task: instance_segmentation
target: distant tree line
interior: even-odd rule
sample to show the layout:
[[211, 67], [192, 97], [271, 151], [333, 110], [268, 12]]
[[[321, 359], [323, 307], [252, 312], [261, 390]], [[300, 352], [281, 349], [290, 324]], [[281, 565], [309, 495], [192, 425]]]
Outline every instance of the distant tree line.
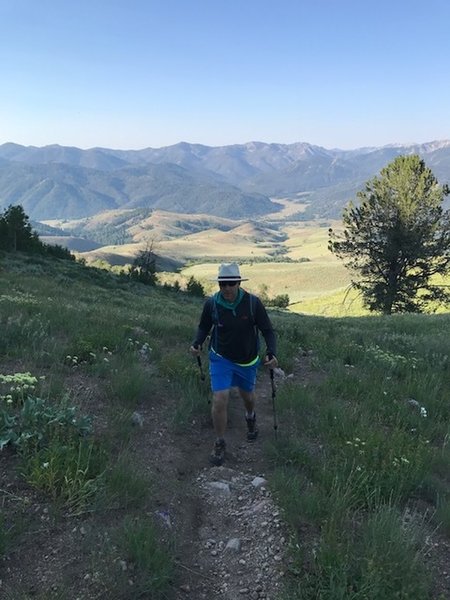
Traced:
[[86, 239], [92, 240], [103, 246], [108, 245], [122, 245], [133, 242], [133, 236], [128, 231], [128, 226], [124, 224], [115, 225], [107, 224], [103, 224], [89, 229], [89, 233], [86, 232], [85, 228], [81, 226], [72, 228], [71, 231], [73, 235]]
[[69, 250], [59, 245], [51, 245], [43, 243], [39, 238], [38, 234], [32, 229], [29, 219], [21, 205], [11, 205], [0, 214], [0, 250], [7, 252], [14, 252], [19, 251], [40, 254], [45, 254], [60, 258], [71, 260], [75, 260], [75, 256], [71, 254]]

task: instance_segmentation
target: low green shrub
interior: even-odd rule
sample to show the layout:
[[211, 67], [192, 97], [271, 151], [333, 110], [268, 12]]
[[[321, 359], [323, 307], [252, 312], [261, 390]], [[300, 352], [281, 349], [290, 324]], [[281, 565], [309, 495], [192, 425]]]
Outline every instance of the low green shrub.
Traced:
[[52, 499], [62, 503], [66, 507], [70, 514], [77, 514], [86, 509], [102, 486], [101, 476], [106, 467], [106, 455], [95, 442], [84, 440], [70, 440], [52, 439], [46, 447], [37, 448], [22, 455], [21, 470], [22, 474], [28, 483], [48, 494]]

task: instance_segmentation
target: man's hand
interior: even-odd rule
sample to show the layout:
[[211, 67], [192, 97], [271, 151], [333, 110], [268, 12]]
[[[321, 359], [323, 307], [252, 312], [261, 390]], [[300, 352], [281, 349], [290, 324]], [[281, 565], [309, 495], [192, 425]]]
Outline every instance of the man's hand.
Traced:
[[194, 356], [200, 356], [201, 351], [201, 347], [199, 346], [190, 345], [189, 352]]
[[265, 358], [263, 365], [268, 368], [273, 369], [277, 367], [278, 366], [278, 362], [277, 358], [273, 355], [272, 354], [268, 354]]

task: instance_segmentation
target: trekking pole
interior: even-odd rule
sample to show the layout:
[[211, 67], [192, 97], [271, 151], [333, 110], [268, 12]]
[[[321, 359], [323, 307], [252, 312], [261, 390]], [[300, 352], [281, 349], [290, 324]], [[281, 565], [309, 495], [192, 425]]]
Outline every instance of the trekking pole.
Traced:
[[197, 356], [197, 362], [199, 367], [200, 373], [200, 377], [203, 382], [205, 379], [205, 375], [203, 371], [202, 364], [202, 362], [200, 356]]
[[[275, 398], [276, 400], [276, 388], [274, 378], [274, 370], [270, 368], [270, 376], [272, 392], [272, 402], [273, 412], [274, 424], [273, 426], [275, 434], [275, 438], [277, 441], [277, 431], [278, 427], [276, 409]], [[273, 354], [268, 354], [269, 359], [273, 358]]]
[[[202, 363], [200, 355], [197, 355], [197, 362], [200, 372], [200, 377], [203, 382], [205, 379], [205, 375], [203, 370]], [[197, 349], [200, 347], [197, 345], [196, 345], [193, 347]]]
[[[198, 354], [197, 356], [197, 362], [199, 369], [200, 373], [200, 377], [202, 381], [205, 381], [205, 372], [204, 374], [201, 358]], [[209, 395], [208, 396], [207, 401], [209, 405], [211, 402]], [[197, 348], [200, 346], [195, 346], [193, 347]]]

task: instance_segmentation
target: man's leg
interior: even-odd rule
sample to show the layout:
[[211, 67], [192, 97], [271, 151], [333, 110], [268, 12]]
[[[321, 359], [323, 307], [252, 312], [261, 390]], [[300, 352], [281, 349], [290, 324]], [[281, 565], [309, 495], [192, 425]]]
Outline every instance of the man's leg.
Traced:
[[231, 384], [232, 380], [232, 363], [224, 358], [210, 351], [210, 358], [209, 365], [213, 398], [211, 412], [214, 429], [216, 436], [213, 451], [210, 457], [210, 462], [215, 465], [221, 465], [225, 458], [225, 451], [226, 445], [224, 437], [227, 425], [227, 410]]
[[213, 398], [212, 409], [211, 411], [214, 428], [216, 435], [216, 439], [210, 459], [210, 462], [214, 465], [218, 466], [222, 464], [225, 458], [225, 452], [226, 446], [224, 437], [227, 424], [227, 409], [229, 394], [229, 389], [213, 392]]
[[257, 438], [258, 433], [258, 429], [256, 423], [256, 417], [255, 410], [256, 398], [254, 390], [250, 391], [247, 391], [239, 387], [239, 391], [244, 403], [246, 411], [247, 433], [247, 440], [251, 442]]
[[227, 409], [229, 397], [229, 389], [214, 392], [211, 412], [214, 428], [217, 438], [224, 438], [227, 424]]
[[247, 415], [252, 415], [254, 412], [256, 400], [256, 398], [254, 390], [250, 391], [247, 391], [241, 388], [239, 388], [239, 392], [244, 403], [247, 413]]

